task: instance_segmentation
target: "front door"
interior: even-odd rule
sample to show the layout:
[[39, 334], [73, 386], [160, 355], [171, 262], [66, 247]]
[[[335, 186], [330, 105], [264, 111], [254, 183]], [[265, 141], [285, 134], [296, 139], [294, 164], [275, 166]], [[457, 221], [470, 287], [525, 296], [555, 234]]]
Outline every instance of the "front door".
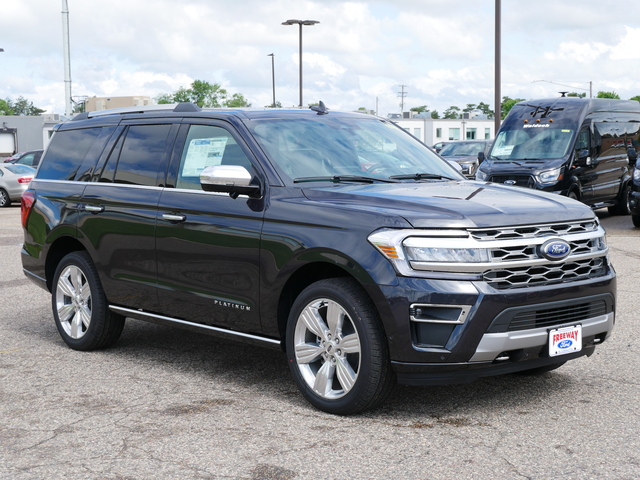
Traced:
[[258, 171], [238, 137], [233, 135], [231, 128], [216, 124], [202, 125], [191, 124], [181, 126], [180, 139], [176, 144], [168, 182], [173, 188], [165, 188], [160, 196], [156, 237], [159, 295], [162, 314], [197, 323], [259, 333], [259, 262], [260, 240], [265, 205], [263, 200], [240, 196], [234, 199], [227, 194], [202, 191], [198, 177], [204, 167], [222, 164], [241, 165], [248, 169], [256, 182], [260, 182]]

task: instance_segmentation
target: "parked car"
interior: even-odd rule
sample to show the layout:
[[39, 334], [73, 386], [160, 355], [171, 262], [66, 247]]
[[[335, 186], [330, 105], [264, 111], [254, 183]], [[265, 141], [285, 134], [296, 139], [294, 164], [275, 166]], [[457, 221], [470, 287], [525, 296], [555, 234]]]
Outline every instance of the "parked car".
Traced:
[[[52, 293], [52, 315], [63, 341], [74, 350], [90, 350], [114, 345], [129, 317], [283, 349], [299, 391], [315, 407], [334, 414], [354, 414], [381, 404], [395, 384], [426, 385], [468, 382], [486, 376], [517, 372], [542, 373], [576, 358], [591, 355], [613, 330], [615, 306], [615, 272], [609, 261], [605, 233], [593, 211], [583, 203], [546, 193], [468, 180], [420, 141], [389, 120], [364, 114], [329, 111], [322, 103], [307, 110], [201, 109], [190, 103], [170, 106], [84, 113], [57, 127], [30, 188], [22, 196], [22, 220], [25, 234], [21, 257], [26, 277]], [[257, 358], [245, 358], [248, 368]]]
[[490, 150], [492, 142], [491, 140], [466, 140], [462, 141], [454, 141], [446, 143], [442, 148], [439, 153], [445, 159], [457, 162], [461, 167], [463, 174], [470, 178], [474, 177], [479, 165], [484, 159]]
[[6, 207], [10, 206], [12, 202], [20, 200], [23, 193], [27, 188], [35, 174], [36, 170], [31, 167], [24, 165], [4, 164], [0, 164], [0, 207]]
[[35, 168], [39, 163], [43, 153], [42, 149], [38, 150], [35, 150], [22, 153], [18, 158], [12, 159], [10, 163], [19, 164], [30, 166]]
[[6, 156], [3, 160], [4, 163], [12, 163], [17, 160], [27, 152], [19, 152], [7, 157]]
[[437, 152], [435, 153], [439, 153], [442, 149], [448, 142], [439, 142], [435, 144], [431, 147]]
[[476, 179], [504, 184], [521, 186], [555, 193], [577, 199], [595, 209], [607, 207], [611, 215], [626, 215], [630, 213], [631, 165], [626, 142], [636, 145], [640, 144], [640, 102], [633, 100], [620, 100], [592, 98], [561, 97], [553, 99], [530, 100], [518, 103], [512, 108], [500, 127], [490, 153], [480, 167], [476, 175]]

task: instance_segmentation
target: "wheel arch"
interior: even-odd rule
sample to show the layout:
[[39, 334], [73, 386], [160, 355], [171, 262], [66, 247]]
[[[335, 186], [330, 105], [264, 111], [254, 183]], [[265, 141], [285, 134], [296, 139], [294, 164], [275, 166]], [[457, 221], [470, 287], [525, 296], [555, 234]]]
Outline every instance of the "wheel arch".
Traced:
[[56, 239], [49, 247], [45, 264], [45, 275], [47, 288], [51, 292], [52, 290], [53, 278], [58, 265], [63, 258], [70, 253], [77, 251], [86, 251], [86, 249], [82, 243], [76, 238], [67, 236], [63, 236]]
[[[323, 261], [317, 260], [305, 264], [296, 269], [287, 279], [280, 292], [277, 307], [277, 327], [280, 338], [284, 340], [290, 310], [295, 300], [305, 288], [318, 281], [330, 278], [350, 278], [354, 280], [368, 297], [379, 316], [383, 330], [385, 329], [383, 311], [386, 303], [379, 300], [383, 295], [376, 283], [364, 269], [355, 267], [352, 263], [346, 265], [327, 260]], [[386, 338], [386, 330], [382, 333]]]

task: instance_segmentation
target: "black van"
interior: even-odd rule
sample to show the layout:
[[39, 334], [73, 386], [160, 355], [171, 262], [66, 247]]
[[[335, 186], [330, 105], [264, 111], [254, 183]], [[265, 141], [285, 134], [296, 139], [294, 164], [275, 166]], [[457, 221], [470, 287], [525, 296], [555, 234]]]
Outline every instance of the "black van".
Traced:
[[640, 103], [636, 101], [559, 97], [561, 98], [524, 101], [515, 105], [502, 123], [488, 158], [481, 165], [475, 179], [510, 185], [514, 185], [544, 190], [577, 199], [594, 208], [608, 207], [611, 214], [629, 214], [629, 194], [631, 186], [631, 167], [635, 160], [629, 157], [628, 147], [638, 145], [640, 130]]

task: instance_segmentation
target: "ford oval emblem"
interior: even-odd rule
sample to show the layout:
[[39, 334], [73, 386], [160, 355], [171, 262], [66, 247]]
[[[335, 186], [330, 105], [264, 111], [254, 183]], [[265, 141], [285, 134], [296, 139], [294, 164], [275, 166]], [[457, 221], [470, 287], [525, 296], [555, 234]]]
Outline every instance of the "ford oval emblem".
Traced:
[[558, 343], [557, 347], [561, 349], [566, 349], [570, 348], [573, 344], [573, 341], [569, 339], [566, 339]]
[[571, 252], [571, 248], [569, 244], [565, 241], [561, 239], [553, 239], [548, 241], [541, 245], [540, 250], [540, 254], [545, 258], [549, 260], [556, 261], [562, 260], [568, 256]]
[[503, 184], [510, 186], [516, 185], [516, 181], [514, 180], [507, 180], [503, 182], [505, 183]]

